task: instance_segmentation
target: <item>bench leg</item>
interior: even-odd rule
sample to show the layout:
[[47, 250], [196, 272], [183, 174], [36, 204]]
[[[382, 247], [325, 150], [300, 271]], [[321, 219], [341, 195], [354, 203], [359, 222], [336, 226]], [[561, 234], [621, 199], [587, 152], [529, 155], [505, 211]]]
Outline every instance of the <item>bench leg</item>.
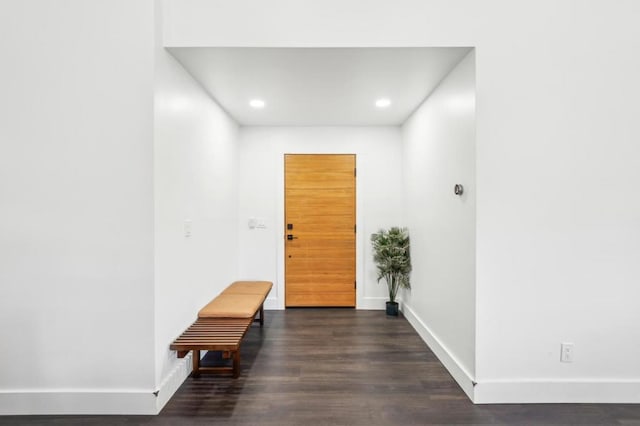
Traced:
[[240, 374], [240, 352], [239, 348], [235, 351], [233, 355], [233, 378], [238, 378]]
[[264, 308], [263, 304], [261, 304], [260, 311], [260, 327], [263, 327], [264, 323]]
[[193, 350], [192, 352], [192, 356], [193, 370], [191, 376], [195, 378], [200, 376], [200, 371], [199, 373], [200, 362], [200, 351], [198, 350]]

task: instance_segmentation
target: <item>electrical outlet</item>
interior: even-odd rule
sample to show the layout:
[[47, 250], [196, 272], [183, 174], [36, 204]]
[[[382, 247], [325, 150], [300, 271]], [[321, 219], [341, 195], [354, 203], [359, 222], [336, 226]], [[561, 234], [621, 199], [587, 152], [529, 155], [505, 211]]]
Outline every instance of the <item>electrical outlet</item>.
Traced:
[[561, 354], [560, 361], [562, 362], [569, 363], [573, 362], [574, 348], [574, 344], [572, 343], [561, 343]]
[[184, 221], [184, 236], [188, 238], [189, 237], [191, 237], [192, 231], [192, 221], [187, 219], [187, 220]]

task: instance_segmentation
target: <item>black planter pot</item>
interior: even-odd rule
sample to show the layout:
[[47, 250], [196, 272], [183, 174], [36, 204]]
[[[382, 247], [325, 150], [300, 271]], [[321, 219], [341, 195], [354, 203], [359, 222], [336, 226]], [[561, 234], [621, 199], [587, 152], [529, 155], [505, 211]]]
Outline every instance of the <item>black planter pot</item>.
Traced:
[[392, 302], [388, 301], [387, 303], [386, 301], [386, 315], [391, 316], [398, 316], [398, 303], [396, 302]]

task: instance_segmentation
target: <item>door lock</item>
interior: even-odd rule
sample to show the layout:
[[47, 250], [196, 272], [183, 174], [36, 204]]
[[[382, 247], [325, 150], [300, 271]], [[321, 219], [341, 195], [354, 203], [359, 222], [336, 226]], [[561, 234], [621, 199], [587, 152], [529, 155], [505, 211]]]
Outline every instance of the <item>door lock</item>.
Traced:
[[287, 240], [291, 240], [299, 238], [291, 234], [287, 234]]

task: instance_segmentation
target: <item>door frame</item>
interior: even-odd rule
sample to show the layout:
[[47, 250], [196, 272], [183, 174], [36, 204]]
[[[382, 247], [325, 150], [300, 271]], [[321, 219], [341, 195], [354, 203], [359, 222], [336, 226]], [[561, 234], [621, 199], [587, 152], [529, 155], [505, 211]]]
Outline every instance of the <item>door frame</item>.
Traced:
[[[285, 241], [285, 230], [283, 225], [285, 221], [285, 176], [284, 159], [286, 154], [350, 154], [355, 155], [356, 169], [359, 169], [360, 159], [359, 153], [352, 150], [329, 150], [325, 151], [297, 149], [289, 151], [279, 150], [275, 155], [273, 161], [277, 161], [276, 182], [277, 187], [276, 212], [276, 224], [273, 225], [278, 228], [275, 233], [276, 243], [276, 285], [274, 286], [276, 291], [277, 303], [272, 304], [267, 300], [264, 306], [268, 309], [285, 309]], [[356, 222], [357, 226], [355, 263], [356, 271], [356, 294], [355, 309], [380, 309], [380, 301], [374, 299], [367, 301], [364, 291], [364, 264], [363, 260], [365, 239], [364, 231], [365, 225], [362, 215], [361, 196], [361, 190], [358, 177], [356, 180]]]
[[[354, 153], [342, 154], [331, 153], [327, 154], [299, 154], [285, 153], [283, 156], [283, 162], [284, 166], [283, 171], [285, 175], [284, 198], [284, 212], [282, 218], [282, 226], [285, 234], [292, 233], [296, 233], [295, 228], [292, 232], [286, 229], [288, 221], [286, 215], [287, 211], [286, 182], [286, 161], [287, 157], [305, 156], [308, 157], [320, 156], [329, 157], [349, 157], [353, 162], [353, 181], [352, 179], [354, 193], [352, 198], [353, 204], [353, 222], [356, 227], [358, 210], [357, 201], [357, 178], [356, 174], [357, 166], [357, 154]], [[353, 260], [351, 264], [353, 268], [353, 280], [357, 283], [357, 242], [358, 236], [357, 229], [354, 229], [353, 242]], [[285, 308], [290, 307], [297, 307], [295, 306], [287, 306], [287, 270], [286, 266], [287, 242], [285, 239], [283, 258], [285, 264], [285, 268], [283, 277]], [[357, 288], [354, 282], [353, 293], [349, 289], [349, 294], [353, 296], [353, 305], [348, 308], [356, 308], [357, 304]], [[321, 304], [315, 307], [323, 307]], [[324, 305], [327, 307], [331, 307], [331, 305]], [[316, 305], [309, 305], [310, 308]], [[344, 306], [336, 304], [335, 306]]]

